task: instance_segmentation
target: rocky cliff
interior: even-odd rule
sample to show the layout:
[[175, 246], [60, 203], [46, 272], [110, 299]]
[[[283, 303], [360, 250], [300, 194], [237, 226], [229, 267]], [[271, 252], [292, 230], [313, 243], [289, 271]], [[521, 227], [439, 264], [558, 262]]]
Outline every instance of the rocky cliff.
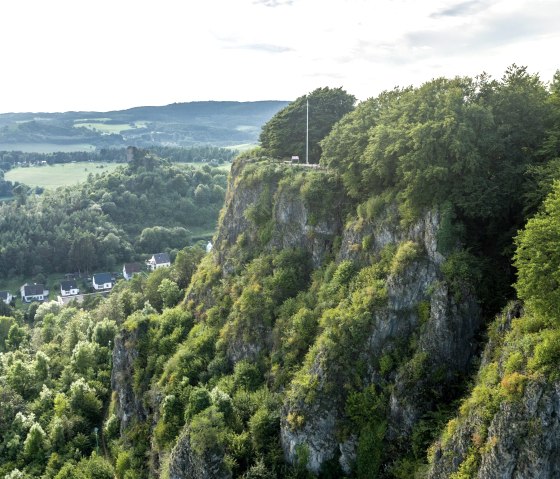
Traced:
[[560, 477], [560, 382], [556, 380], [550, 381], [543, 373], [529, 374], [525, 371], [519, 372], [521, 363], [520, 352], [534, 339], [527, 336], [523, 340], [525, 347], [519, 343], [520, 336], [512, 330], [512, 323], [530, 322], [524, 317], [518, 304], [513, 304], [492, 324], [490, 340], [487, 344], [473, 390], [463, 401], [457, 417], [449, 422], [443, 435], [432, 447], [430, 453], [432, 462], [428, 477], [434, 479], [471, 477], [480, 479], [493, 478], [521, 479], [537, 477], [542, 478]]
[[[311, 402], [308, 397], [309, 392], [294, 388], [295, 394], [287, 400], [284, 408], [281, 434], [286, 457], [290, 462], [296, 462], [298, 451], [305, 447], [309, 469], [317, 474], [328, 460], [337, 458], [344, 473], [350, 474], [355, 466], [360, 434], [352, 433], [340, 437], [348, 396], [344, 389], [357, 373], [355, 368], [358, 364], [363, 370], [358, 382], [363, 390], [374, 385], [378, 391], [389, 391], [384, 399], [387, 432], [379, 439], [389, 443], [406, 442], [421, 417], [432, 409], [449, 393], [448, 388], [467, 372], [476, 348], [474, 337], [480, 325], [480, 313], [476, 300], [466, 288], [460, 298], [452, 293], [441, 272], [441, 266], [445, 259], [437, 250], [438, 214], [433, 211], [427, 213], [410, 226], [404, 227], [385, 218], [362, 225], [357, 229], [355, 224], [343, 229], [342, 244], [336, 261], [353, 260], [367, 264], [375, 260], [388, 248], [399, 250], [410, 249], [411, 255], [398, 266], [393, 265], [386, 277], [386, 302], [371, 309], [360, 337], [351, 338], [355, 352], [349, 359], [347, 370], [343, 370], [332, 362], [324, 361], [329, 351], [319, 349], [306, 367], [317, 384]], [[389, 356], [394, 365], [389, 367], [381, 361]], [[304, 424], [294, 424], [293, 417], [304, 418], [297, 421]], [[341, 385], [333, 388], [332, 383]]]
[[[134, 419], [151, 421], [157, 440], [152, 440], [152, 464], [166, 464], [152, 469], [152, 475], [177, 478], [239, 477], [240, 471], [274, 469], [281, 475], [303, 468], [317, 476], [408, 477], [422, 471], [434, 479], [449, 477], [469, 467], [480, 477], [527, 477], [525, 470], [557, 471], [556, 460], [543, 461], [530, 451], [539, 448], [556, 452], [558, 387], [539, 380], [524, 381], [523, 399], [515, 402], [494, 401], [493, 419], [481, 433], [476, 426], [482, 422], [480, 410], [466, 419], [451, 421], [446, 433], [432, 445], [429, 467], [425, 452], [455, 411], [480, 349], [482, 310], [461, 261], [466, 256], [459, 243], [444, 254], [439, 246], [443, 220], [439, 208], [431, 208], [403, 221], [395, 204], [388, 203], [372, 217], [362, 217], [331, 171], [243, 160], [234, 164], [213, 250], [202, 262], [180, 307], [196, 320], [184, 343], [166, 365], [162, 377], [135, 391], [126, 375], [141, 363], [130, 346], [141, 342], [142, 328], [123, 334], [116, 347], [113, 380], [122, 430]], [[528, 434], [524, 442], [505, 431], [511, 422]], [[164, 404], [177, 404], [176, 412]], [[144, 401], [136, 397], [143, 390]], [[473, 456], [473, 441], [478, 445]], [[500, 476], [502, 469], [511, 475]]]

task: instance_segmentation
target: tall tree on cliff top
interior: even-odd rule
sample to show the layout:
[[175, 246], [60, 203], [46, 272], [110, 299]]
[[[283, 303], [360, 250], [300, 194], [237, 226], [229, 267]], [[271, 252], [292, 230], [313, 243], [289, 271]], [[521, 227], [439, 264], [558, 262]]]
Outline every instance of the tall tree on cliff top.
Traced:
[[334, 124], [346, 114], [353, 110], [356, 99], [340, 88], [333, 89], [326, 87], [317, 89], [308, 95], [300, 97], [280, 111], [263, 126], [260, 137], [261, 145], [267, 154], [275, 158], [289, 158], [293, 155], [297, 155], [303, 159], [306, 151], [306, 126], [307, 100], [309, 100], [309, 162], [318, 164], [321, 153], [320, 141], [330, 132]]

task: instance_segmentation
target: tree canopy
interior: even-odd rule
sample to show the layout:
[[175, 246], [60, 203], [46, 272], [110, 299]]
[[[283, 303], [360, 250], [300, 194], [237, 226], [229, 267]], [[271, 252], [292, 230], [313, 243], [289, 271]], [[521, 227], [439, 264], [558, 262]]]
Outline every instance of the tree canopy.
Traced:
[[260, 137], [261, 145], [267, 155], [276, 158], [291, 158], [294, 154], [304, 161], [306, 149], [306, 127], [307, 101], [309, 101], [309, 163], [318, 163], [321, 155], [320, 141], [330, 132], [334, 124], [353, 109], [356, 99], [341, 88], [330, 88], [326, 87], [316, 89], [308, 95], [301, 96], [280, 111], [263, 126]]

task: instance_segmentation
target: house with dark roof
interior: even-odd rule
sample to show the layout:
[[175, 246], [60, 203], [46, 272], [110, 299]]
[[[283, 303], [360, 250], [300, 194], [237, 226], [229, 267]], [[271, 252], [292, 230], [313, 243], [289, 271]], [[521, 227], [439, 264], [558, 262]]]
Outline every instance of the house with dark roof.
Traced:
[[43, 301], [48, 300], [49, 291], [45, 289], [45, 285], [36, 283], [32, 284], [25, 283], [20, 289], [22, 301], [26, 302], [37, 301]]
[[66, 296], [71, 296], [79, 294], [79, 288], [78, 288], [76, 280], [64, 280], [60, 282], [61, 296], [65, 297]]
[[162, 267], [167, 267], [171, 266], [171, 262], [170, 257], [168, 253], [156, 253], [151, 258], [146, 261], [147, 267], [152, 271]]
[[0, 300], [4, 302], [5, 304], [9, 305], [11, 302], [13, 298], [13, 295], [8, 291], [0, 291]]
[[138, 263], [126, 263], [123, 267], [123, 275], [124, 279], [129, 280], [136, 274], [139, 274], [142, 270], [142, 265]]
[[113, 279], [111, 273], [97, 273], [93, 275], [92, 282], [93, 288], [97, 290], [105, 290], [112, 289], [113, 285]]

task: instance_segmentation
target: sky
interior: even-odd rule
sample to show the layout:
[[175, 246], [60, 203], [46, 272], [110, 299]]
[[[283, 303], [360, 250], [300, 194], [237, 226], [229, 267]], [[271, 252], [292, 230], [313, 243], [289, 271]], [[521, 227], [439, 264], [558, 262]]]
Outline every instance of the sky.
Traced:
[[140, 106], [211, 100], [255, 101], [260, 100], [292, 100], [320, 87], [341, 87], [361, 101], [398, 86], [419, 85], [436, 77], [473, 76], [485, 72], [499, 79], [510, 64], [524, 65], [547, 83], [560, 66], [560, 0], [94, 0], [0, 0], [0, 112], [110, 111]]

